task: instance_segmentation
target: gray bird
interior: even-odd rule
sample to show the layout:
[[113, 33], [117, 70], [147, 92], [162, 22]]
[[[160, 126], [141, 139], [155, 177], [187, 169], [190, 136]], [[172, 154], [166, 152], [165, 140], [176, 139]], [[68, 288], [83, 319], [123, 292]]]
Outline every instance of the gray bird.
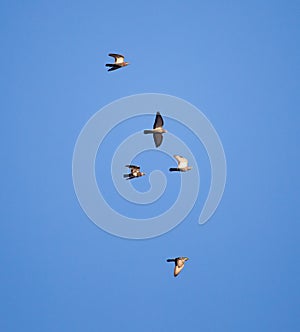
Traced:
[[124, 174], [123, 177], [127, 179], [125, 180], [130, 180], [134, 178], [140, 177], [145, 175], [145, 173], [141, 172], [140, 173], [140, 168], [139, 166], [131, 165], [126, 165], [125, 167], [131, 168], [130, 169], [130, 173], [128, 174]]
[[110, 67], [111, 68], [107, 70], [109, 71], [113, 71], [115, 70], [126, 66], [129, 65], [129, 62], [125, 62], [124, 60], [124, 56], [119, 54], [109, 53], [111, 54], [107, 54], [115, 59], [115, 62], [112, 64], [106, 64], [106, 67]]
[[164, 122], [160, 112], [157, 112], [156, 115], [154, 124], [152, 130], [144, 130], [144, 134], [153, 134], [153, 136], [154, 142], [156, 147], [158, 147], [162, 144], [163, 138], [163, 133], [167, 133], [167, 131], [163, 128]]
[[178, 164], [177, 168], [169, 168], [170, 173], [171, 172], [175, 171], [184, 172], [188, 171], [192, 169], [192, 167], [188, 166], [188, 161], [187, 159], [183, 157], [178, 155], [174, 155], [174, 158], [177, 160]]
[[171, 259], [167, 259], [167, 262], [175, 262], [174, 275], [174, 277], [178, 276], [178, 275], [184, 267], [185, 262], [190, 259], [187, 257], [176, 257], [178, 258]]

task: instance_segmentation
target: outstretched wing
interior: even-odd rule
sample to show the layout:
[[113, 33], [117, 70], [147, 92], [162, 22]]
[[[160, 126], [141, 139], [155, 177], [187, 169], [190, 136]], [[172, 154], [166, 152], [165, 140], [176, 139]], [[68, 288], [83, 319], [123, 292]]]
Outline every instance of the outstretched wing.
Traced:
[[156, 147], [159, 147], [162, 143], [163, 139], [163, 135], [159, 133], [155, 133], [154, 135], [153, 133], [154, 142]]
[[188, 160], [187, 159], [183, 157], [178, 155], [174, 155], [174, 158], [177, 160], [178, 164], [178, 168], [183, 168], [187, 167], [188, 164]]
[[184, 267], [184, 265], [183, 265], [180, 267], [176, 265], [174, 269], [174, 277], [176, 277], [181, 271]]
[[124, 62], [124, 56], [119, 54], [110, 53], [109, 56], [113, 57], [115, 60], [115, 64], [119, 64]]
[[119, 66], [112, 65], [110, 69], [108, 69], [108, 71], [112, 71], [116, 70], [120, 68]]
[[153, 129], [161, 127], [163, 127], [164, 123], [163, 119], [159, 111], [158, 113], [157, 111], [155, 121], [153, 127]]
[[131, 169], [135, 169], [140, 170], [140, 167], [135, 165], [125, 165], [125, 167], [127, 167]]

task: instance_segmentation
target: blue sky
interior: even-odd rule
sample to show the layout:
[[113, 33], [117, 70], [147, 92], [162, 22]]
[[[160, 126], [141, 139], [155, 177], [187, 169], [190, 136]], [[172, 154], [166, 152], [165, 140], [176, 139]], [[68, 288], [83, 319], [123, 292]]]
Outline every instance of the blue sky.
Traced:
[[[0, 6], [1, 24], [1, 48], [2, 172], [0, 249], [1, 275], [1, 331], [199, 331], [296, 331], [300, 330], [299, 305], [299, 119], [299, 20], [300, 6], [298, 1], [152, 1], [104, 2], [92, 1], [2, 1]], [[80, 207], [72, 184], [72, 156], [76, 140], [85, 123], [101, 108], [119, 98], [147, 92], [170, 94], [184, 99], [198, 107], [209, 119], [219, 134], [226, 154], [228, 171], [226, 189], [220, 205], [210, 221], [201, 227], [197, 222], [203, 197], [185, 221], [167, 234], [153, 239], [136, 241], [118, 238], [103, 231], [91, 222]], [[110, 51], [124, 53], [131, 66], [108, 74], [105, 66]], [[164, 259], [182, 255], [191, 257], [182, 273], [176, 280], [172, 275], [172, 267]], [[150, 163], [144, 155], [143, 159], [146, 169]]]

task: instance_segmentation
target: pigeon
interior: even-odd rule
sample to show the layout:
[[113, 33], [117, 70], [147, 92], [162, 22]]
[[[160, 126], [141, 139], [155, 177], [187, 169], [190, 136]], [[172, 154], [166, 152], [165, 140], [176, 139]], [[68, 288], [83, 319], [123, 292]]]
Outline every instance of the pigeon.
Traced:
[[115, 60], [114, 64], [106, 64], [106, 67], [110, 67], [111, 68], [107, 70], [109, 71], [112, 71], [126, 66], [129, 65], [129, 62], [125, 62], [124, 60], [124, 56], [119, 54], [109, 53], [111, 54], [107, 54], [115, 59]]
[[145, 173], [141, 172], [140, 173], [140, 168], [139, 166], [131, 165], [126, 165], [125, 167], [131, 168], [130, 169], [130, 173], [128, 174], [124, 174], [123, 177], [127, 179], [125, 180], [130, 180], [134, 178], [140, 177], [145, 175]]
[[188, 166], [188, 161], [187, 159], [183, 157], [178, 155], [174, 155], [174, 158], [177, 160], [178, 164], [177, 168], [169, 168], [170, 173], [171, 172], [175, 171], [184, 172], [188, 171], [192, 169], [192, 167]]
[[183, 268], [186, 261], [190, 259], [186, 257], [178, 257], [174, 259], [167, 259], [167, 262], [175, 262], [174, 275], [174, 277], [178, 276], [178, 275], [181, 271]]
[[168, 132], [164, 129], [163, 128], [164, 122], [160, 112], [157, 112], [156, 115], [155, 121], [152, 130], [144, 130], [144, 134], [153, 134], [154, 142], [156, 147], [158, 147], [162, 144], [163, 136], [162, 134]]

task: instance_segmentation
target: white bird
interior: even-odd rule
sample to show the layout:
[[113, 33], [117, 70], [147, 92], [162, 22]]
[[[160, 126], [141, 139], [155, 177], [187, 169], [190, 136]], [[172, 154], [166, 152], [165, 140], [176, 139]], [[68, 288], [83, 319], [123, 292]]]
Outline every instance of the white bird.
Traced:
[[167, 131], [163, 128], [164, 122], [160, 112], [157, 112], [156, 115], [155, 121], [152, 130], [144, 130], [144, 134], [153, 134], [153, 136], [154, 142], [156, 147], [158, 147], [162, 144], [163, 138], [163, 133], [167, 133]]
[[109, 56], [113, 57], [115, 60], [114, 64], [106, 64], [107, 67], [109, 67], [111, 68], [107, 70], [109, 71], [113, 71], [115, 70], [126, 66], [129, 65], [129, 62], [125, 62], [124, 60], [124, 56], [119, 54], [110, 53]]
[[184, 267], [185, 262], [190, 259], [187, 257], [176, 257], [178, 258], [171, 259], [167, 259], [167, 262], [175, 262], [174, 275], [174, 277], [178, 276], [178, 275]]
[[183, 157], [178, 155], [174, 155], [174, 158], [177, 160], [178, 164], [177, 168], [170, 168], [169, 171], [174, 172], [172, 171], [177, 171], [184, 172], [188, 171], [192, 169], [192, 167], [188, 166], [188, 161], [187, 159]]

